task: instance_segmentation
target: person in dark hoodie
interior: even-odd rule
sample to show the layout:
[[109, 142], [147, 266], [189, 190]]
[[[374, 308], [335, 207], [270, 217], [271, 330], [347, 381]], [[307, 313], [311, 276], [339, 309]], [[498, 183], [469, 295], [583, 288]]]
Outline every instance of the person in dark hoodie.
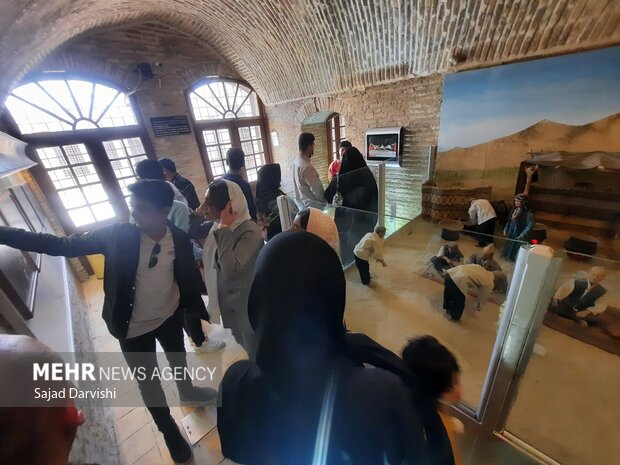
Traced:
[[258, 346], [256, 361], [239, 361], [227, 370], [220, 387], [221, 401], [218, 411], [218, 426], [223, 455], [240, 464], [263, 465], [299, 465], [322, 464], [336, 465], [425, 464], [425, 439], [407, 388], [398, 376], [382, 369], [366, 368], [351, 355], [343, 320], [346, 293], [344, 273], [336, 252], [321, 238], [306, 232], [284, 232], [272, 239], [263, 249], [258, 259], [249, 300], [249, 319], [257, 334]]

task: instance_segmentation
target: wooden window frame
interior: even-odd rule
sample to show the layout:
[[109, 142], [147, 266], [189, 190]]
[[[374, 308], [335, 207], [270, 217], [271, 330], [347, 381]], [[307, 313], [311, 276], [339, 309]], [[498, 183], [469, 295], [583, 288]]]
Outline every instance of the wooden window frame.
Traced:
[[330, 163], [334, 160], [335, 154], [332, 150], [334, 139], [332, 135], [332, 121], [334, 122], [335, 134], [335, 149], [337, 154], [340, 144], [344, 140], [348, 140], [348, 138], [341, 138], [341, 128], [346, 126], [341, 123], [341, 114], [334, 112], [327, 118], [326, 123], [326, 128], [329, 153], [330, 159], [329, 157], [328, 163]]
[[[15, 137], [27, 143], [27, 155], [38, 164], [30, 169], [66, 234], [86, 232], [98, 227], [116, 223], [120, 220], [129, 220], [129, 210], [107, 154], [103, 145], [103, 141], [133, 138], [140, 138], [144, 148], [147, 158], [156, 159], [152, 143], [141, 112], [134, 95], [128, 98], [137, 122], [136, 126], [85, 129], [44, 133], [22, 134], [18, 126], [8, 110], [4, 112], [4, 121], [10, 134]], [[103, 187], [116, 214], [116, 217], [82, 226], [75, 226], [68, 213], [46, 169], [43, 165], [37, 153], [37, 149], [46, 147], [70, 145], [83, 143], [91, 156], [91, 160]], [[129, 90], [112, 82], [82, 74], [67, 73], [63, 75], [63, 79], [79, 79], [115, 88], [124, 92]], [[42, 75], [35, 75], [20, 84], [39, 80]]]
[[215, 178], [212, 172], [202, 132], [204, 130], [228, 129], [231, 140], [231, 146], [237, 148], [241, 148], [241, 141], [239, 135], [239, 128], [249, 126], [260, 126], [265, 160], [265, 164], [273, 163], [271, 142], [267, 132], [267, 122], [263, 104], [258, 95], [256, 95], [258, 106], [259, 116], [253, 117], [248, 117], [197, 121], [195, 113], [191, 101], [190, 94], [196, 89], [202, 86], [210, 83], [219, 81], [228, 82], [234, 82], [245, 86], [254, 92], [249, 84], [241, 80], [224, 77], [216, 77], [199, 80], [189, 88], [185, 92], [186, 101], [192, 117], [192, 123], [203, 166], [208, 183], [214, 182]]

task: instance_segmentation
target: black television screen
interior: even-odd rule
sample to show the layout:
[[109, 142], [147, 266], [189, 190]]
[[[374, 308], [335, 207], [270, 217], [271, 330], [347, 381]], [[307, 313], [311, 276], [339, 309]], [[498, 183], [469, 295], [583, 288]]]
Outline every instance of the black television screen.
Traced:
[[366, 136], [366, 156], [368, 161], [375, 161], [398, 162], [400, 155], [400, 128], [389, 128], [384, 130], [376, 129], [367, 131]]

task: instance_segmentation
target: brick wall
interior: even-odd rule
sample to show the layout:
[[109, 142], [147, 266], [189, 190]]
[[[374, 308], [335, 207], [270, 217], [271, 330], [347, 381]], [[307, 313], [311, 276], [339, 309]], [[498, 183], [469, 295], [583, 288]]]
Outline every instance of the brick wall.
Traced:
[[[274, 161], [280, 163], [283, 169], [283, 176], [290, 176], [289, 166], [296, 153], [296, 143], [303, 119], [317, 111], [335, 111], [344, 115], [347, 125], [347, 134], [350, 141], [364, 153], [364, 131], [369, 128], [400, 126], [404, 127], [403, 156], [403, 167], [388, 167], [386, 171], [386, 214], [407, 218], [412, 218], [421, 212], [421, 186], [426, 174], [429, 147], [437, 144], [443, 79], [441, 75], [408, 80], [394, 84], [366, 88], [364, 91], [345, 93], [323, 98], [304, 100], [267, 107], [267, 113], [270, 129], [278, 132], [279, 147], [274, 147]], [[314, 162], [317, 167], [321, 166], [321, 175], [327, 179], [327, 163], [323, 169], [321, 164]], [[282, 184], [288, 185], [285, 179]]]
[[38, 70], [60, 69], [88, 74], [120, 84], [130, 89], [136, 85], [138, 76], [134, 71], [138, 63], [163, 63], [161, 67], [152, 67], [153, 71], [157, 76], [151, 80], [141, 82], [135, 95], [157, 157], [169, 157], [176, 161], [178, 171], [193, 181], [198, 193], [205, 193], [207, 181], [195, 134], [160, 137], [154, 137], [149, 118], [159, 116], [185, 115], [192, 121], [184, 91], [200, 78], [211, 75], [226, 75], [236, 77], [236, 72], [214, 51], [205, 48], [205, 44], [196, 39], [158, 23], [148, 23], [135, 26], [93, 32], [65, 44], [39, 66]]
[[[164, 66], [153, 71], [162, 77], [142, 83], [135, 94], [142, 114], [145, 119], [157, 157], [169, 156], [176, 161], [179, 171], [191, 179], [199, 193], [204, 192], [207, 182], [195, 134], [159, 138], [153, 137], [149, 117], [185, 114], [190, 117], [184, 91], [201, 76], [216, 75], [236, 75], [222, 57], [199, 41], [158, 23], [149, 24], [94, 32], [78, 38], [59, 49], [42, 64], [39, 69], [62, 69], [85, 72], [109, 79], [130, 88], [135, 85], [137, 78], [133, 71], [138, 62], [161, 62]], [[304, 119], [317, 111], [335, 111], [345, 116], [348, 138], [364, 152], [364, 131], [368, 128], [398, 126], [404, 126], [404, 164], [402, 168], [388, 167], [386, 180], [387, 214], [409, 218], [419, 214], [421, 207], [421, 184], [424, 180], [429, 146], [437, 144], [442, 84], [442, 76], [431, 76], [326, 96], [300, 100], [266, 107], [269, 130], [278, 132], [279, 146], [273, 148], [274, 161], [282, 165], [283, 189], [290, 193], [290, 163], [297, 153], [297, 139]], [[317, 139], [313, 161], [326, 184], [329, 161], [326, 126], [322, 123], [304, 129], [316, 135]]]

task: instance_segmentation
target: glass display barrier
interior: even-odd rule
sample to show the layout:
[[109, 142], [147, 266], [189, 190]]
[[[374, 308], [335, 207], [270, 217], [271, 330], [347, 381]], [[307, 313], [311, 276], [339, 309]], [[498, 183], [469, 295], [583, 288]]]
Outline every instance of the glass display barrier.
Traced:
[[[400, 353], [409, 338], [426, 334], [432, 334], [454, 352], [461, 364], [464, 401], [473, 411], [478, 407], [496, 336], [498, 322], [510, 283], [514, 263], [505, 260], [500, 254], [509, 243], [519, 247], [520, 243], [497, 237], [488, 237], [489, 242], [494, 243], [495, 252], [475, 246], [478, 239], [461, 233], [456, 236], [447, 236], [443, 227], [421, 218], [411, 219], [388, 216], [380, 217], [375, 213], [314, 202], [306, 203], [333, 219], [338, 230], [340, 255], [348, 285], [346, 320], [350, 330], [365, 333], [396, 353]], [[489, 271], [486, 277], [491, 288], [471, 286], [468, 290], [460, 321], [450, 321], [444, 314], [444, 282], [446, 274], [456, 273], [448, 270], [457, 266], [477, 264], [479, 269], [466, 267], [453, 279], [457, 282], [480, 279], [480, 271], [485, 279], [485, 266]], [[354, 248], [381, 222], [387, 227], [383, 249], [385, 268], [378, 260], [369, 259], [370, 285], [365, 287], [355, 259]], [[299, 211], [295, 200], [287, 196], [284, 200], [287, 210], [283, 216], [285, 225], [291, 226]], [[478, 307], [478, 293], [488, 294]], [[453, 251], [450, 245], [456, 245]]]
[[[363, 332], [399, 355], [409, 339], [426, 333], [435, 337], [455, 354], [461, 368], [462, 402], [451, 410], [465, 425], [464, 462], [479, 465], [500, 463], [553, 464], [614, 463], [620, 452], [617, 436], [620, 363], [620, 262], [612, 259], [618, 239], [589, 238], [586, 246], [597, 250], [592, 256], [576, 252], [572, 242], [588, 239], [560, 225], [535, 224], [530, 244], [505, 238], [499, 223], [493, 236], [472, 232], [465, 217], [432, 222], [414, 214], [406, 202], [394, 195], [394, 186], [387, 186], [390, 199], [386, 199], [385, 167], [369, 166], [371, 177], [365, 189], [348, 189], [347, 179], [361, 176], [353, 172], [339, 176], [337, 191], [344, 190], [343, 202], [333, 202], [333, 187], [327, 195], [329, 202], [312, 202], [300, 204], [292, 194], [281, 198], [282, 223], [290, 227], [300, 209], [312, 206], [332, 218], [338, 232], [339, 250], [347, 282], [346, 324], [350, 331]], [[370, 285], [365, 285], [354, 252], [356, 245], [379, 224], [386, 228], [383, 256], [385, 267], [378, 260], [369, 259]], [[479, 275], [460, 266], [477, 264], [493, 273], [493, 288], [488, 294]], [[378, 204], [358, 209], [361, 198], [376, 185]], [[457, 322], [445, 316], [454, 312], [454, 305], [463, 309]], [[464, 305], [453, 303], [458, 292], [465, 296]]]
[[555, 254], [562, 258], [559, 275], [554, 287], [554, 298], [544, 316], [535, 343], [532, 355], [526, 368], [505, 426], [505, 435], [527, 444], [563, 465], [616, 463], [620, 454], [618, 438], [620, 382], [620, 261], [558, 250]]

